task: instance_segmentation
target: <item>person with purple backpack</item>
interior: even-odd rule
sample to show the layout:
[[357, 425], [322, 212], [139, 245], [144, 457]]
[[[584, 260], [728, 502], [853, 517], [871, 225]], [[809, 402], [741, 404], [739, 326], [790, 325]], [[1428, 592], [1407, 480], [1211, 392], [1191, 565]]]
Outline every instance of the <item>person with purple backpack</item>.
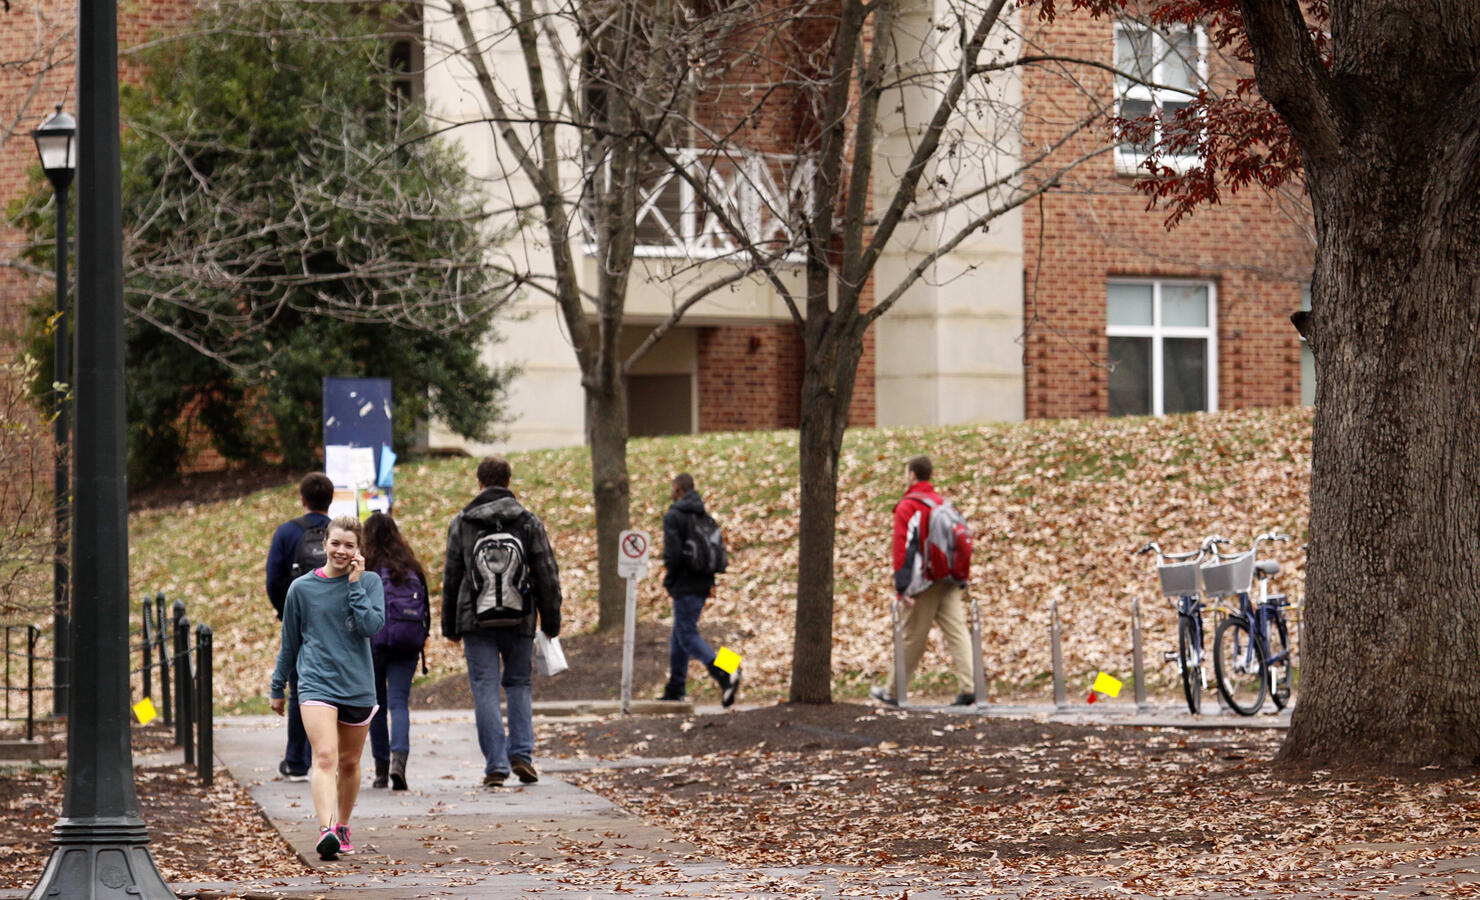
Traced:
[[390, 516], [377, 511], [365, 520], [365, 552], [367, 568], [379, 575], [384, 587], [385, 625], [371, 640], [378, 709], [369, 726], [375, 769], [374, 787], [407, 790], [406, 769], [410, 743], [409, 694], [418, 658], [422, 656], [431, 621], [426, 571]]

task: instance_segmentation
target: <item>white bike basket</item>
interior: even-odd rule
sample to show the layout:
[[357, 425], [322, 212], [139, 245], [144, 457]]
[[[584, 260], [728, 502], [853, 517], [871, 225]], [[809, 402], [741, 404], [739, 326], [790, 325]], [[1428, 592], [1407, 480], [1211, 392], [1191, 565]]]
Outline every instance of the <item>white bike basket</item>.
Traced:
[[1193, 562], [1159, 565], [1157, 569], [1161, 582], [1162, 592], [1165, 596], [1175, 598], [1193, 595], [1199, 593], [1198, 565]]
[[1250, 592], [1255, 563], [1254, 551], [1249, 551], [1225, 560], [1204, 564], [1200, 569], [1205, 596], [1216, 597]]

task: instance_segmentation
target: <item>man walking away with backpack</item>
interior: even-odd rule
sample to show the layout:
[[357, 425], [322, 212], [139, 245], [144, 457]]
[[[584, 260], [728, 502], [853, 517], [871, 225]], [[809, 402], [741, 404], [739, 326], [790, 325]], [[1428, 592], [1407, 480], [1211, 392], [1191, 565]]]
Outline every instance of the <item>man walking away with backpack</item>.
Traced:
[[672, 504], [663, 519], [663, 558], [666, 571], [663, 585], [672, 598], [674, 619], [669, 643], [670, 675], [660, 700], [681, 701], [685, 699], [690, 658], [700, 662], [719, 686], [722, 706], [728, 708], [736, 701], [742, 670], [737, 666], [732, 674], [715, 665], [716, 654], [699, 633], [698, 622], [704, 606], [713, 589], [716, 573], [724, 571], [725, 555], [717, 524], [707, 514], [691, 474], [679, 473], [671, 483]]
[[[950, 651], [960, 692], [951, 705], [970, 706], [976, 703], [966, 605], [962, 586], [957, 580], [947, 577], [929, 582], [928, 586], [913, 595], [906, 593], [909, 580], [896, 577], [897, 597], [904, 611], [904, 628], [906, 675], [911, 678], [923, 655], [932, 623], [937, 623]], [[892, 552], [893, 570], [897, 573], [908, 572], [918, 555], [929, 552], [925, 544], [929, 514], [946, 503], [929, 482], [933, 472], [932, 462], [925, 456], [916, 456], [906, 464], [907, 491], [894, 509]], [[869, 693], [873, 698], [888, 705], [898, 705], [892, 680], [887, 687], [872, 686]]]
[[[553, 639], [560, 633], [562, 599], [556, 559], [541, 521], [519, 503], [510, 489], [511, 467], [507, 460], [489, 456], [476, 468], [480, 493], [453, 518], [449, 527], [443, 579], [441, 629], [447, 639], [462, 643], [474, 700], [478, 741], [485, 760], [483, 786], [493, 788], [502, 786], [512, 771], [524, 785], [538, 781], [538, 774], [533, 762], [532, 692], [531, 683], [535, 626]], [[507, 704], [507, 733], [500, 712], [500, 687]]]
[[[330, 521], [327, 511], [333, 499], [334, 485], [328, 476], [320, 471], [305, 476], [299, 483], [300, 498], [305, 514], [280, 525], [273, 536], [266, 564], [266, 590], [278, 619], [282, 620], [285, 601], [290, 584], [297, 578], [323, 566], [327, 560], [324, 543]], [[284, 757], [278, 768], [279, 774], [289, 781], [307, 782], [312, 760], [310, 744], [303, 725], [298, 702], [297, 671], [288, 676], [289, 699], [287, 706], [288, 737]]]

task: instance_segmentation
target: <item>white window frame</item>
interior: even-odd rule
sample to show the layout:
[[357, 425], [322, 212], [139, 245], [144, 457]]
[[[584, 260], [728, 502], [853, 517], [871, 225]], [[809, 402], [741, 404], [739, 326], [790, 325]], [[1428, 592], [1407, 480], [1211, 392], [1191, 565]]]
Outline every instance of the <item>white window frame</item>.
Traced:
[[[1165, 415], [1163, 366], [1163, 340], [1170, 338], [1201, 338], [1207, 341], [1207, 383], [1205, 387], [1207, 400], [1206, 412], [1216, 412], [1218, 408], [1218, 387], [1217, 286], [1214, 282], [1190, 279], [1112, 278], [1107, 280], [1106, 338], [1122, 337], [1151, 338], [1151, 414], [1158, 417]], [[1108, 325], [1108, 286], [1117, 284], [1148, 285], [1152, 287], [1152, 324], [1148, 326]], [[1168, 286], [1202, 287], [1207, 291], [1207, 326], [1169, 326], [1162, 324], [1162, 289]]]
[[[1116, 76], [1116, 90], [1115, 107], [1116, 115], [1121, 115], [1123, 100], [1149, 102], [1156, 111], [1161, 112], [1167, 99], [1191, 100], [1193, 95], [1173, 90], [1161, 90]], [[1131, 20], [1125, 20], [1115, 23], [1112, 53], [1119, 47], [1121, 34], [1133, 30], [1151, 34], [1153, 65], [1150, 80], [1157, 84], [1167, 83], [1163, 70], [1164, 62], [1173, 56], [1167, 42], [1160, 29]], [[1127, 144], [1117, 144], [1114, 153], [1117, 174], [1128, 175], [1137, 174], [1146, 157]], [[1208, 44], [1206, 32], [1200, 25], [1192, 29], [1196, 39], [1197, 55], [1195, 70], [1199, 84], [1206, 85], [1208, 78], [1207, 64]], [[1201, 160], [1195, 155], [1163, 156], [1162, 163], [1180, 172], [1189, 170]], [[1162, 131], [1158, 127], [1154, 139], [1159, 139]], [[1115, 57], [1117, 68], [1120, 61]]]

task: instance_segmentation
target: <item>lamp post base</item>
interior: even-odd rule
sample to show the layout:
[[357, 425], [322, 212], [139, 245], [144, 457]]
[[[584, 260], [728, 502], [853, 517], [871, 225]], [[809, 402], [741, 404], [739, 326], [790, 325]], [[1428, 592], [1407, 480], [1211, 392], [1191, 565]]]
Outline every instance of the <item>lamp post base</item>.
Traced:
[[149, 839], [144, 823], [139, 818], [94, 818], [90, 819], [64, 819], [55, 826], [53, 833], [54, 849], [39, 882], [28, 896], [28, 900], [55, 898], [63, 900], [175, 900], [176, 896], [163, 879], [147, 846]]

